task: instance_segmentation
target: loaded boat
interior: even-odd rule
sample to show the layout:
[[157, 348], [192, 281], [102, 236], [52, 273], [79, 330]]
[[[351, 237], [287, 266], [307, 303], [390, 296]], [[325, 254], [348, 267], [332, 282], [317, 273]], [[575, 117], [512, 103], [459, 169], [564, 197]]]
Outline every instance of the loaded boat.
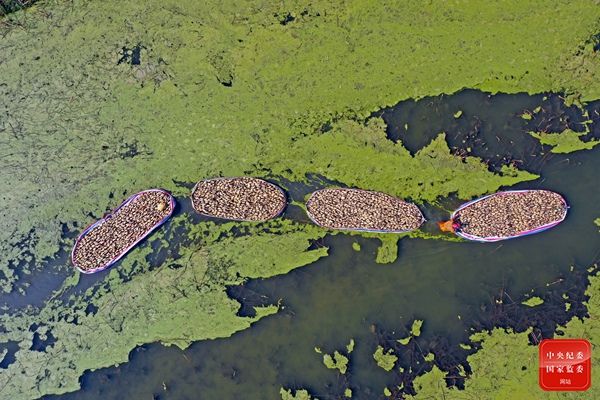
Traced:
[[411, 231], [419, 228], [425, 220], [424, 216], [416, 205], [384, 193], [350, 188], [332, 188], [318, 190], [312, 193], [306, 203], [308, 216], [315, 224], [325, 228], [340, 230], [347, 230], [382, 233], [401, 233]]
[[71, 252], [71, 259], [73, 264], [80, 272], [89, 274], [105, 270], [122, 258], [125, 254], [156, 229], [169, 219], [175, 208], [175, 200], [171, 194], [161, 189], [150, 189], [132, 195], [117, 208], [89, 226], [79, 235]]
[[453, 232], [464, 239], [482, 242], [494, 242], [538, 233], [551, 228], [562, 222], [566, 217], [569, 206], [566, 201], [560, 194], [546, 190], [514, 190], [499, 192], [473, 200], [462, 205], [452, 214], [450, 220], [438, 223], [442, 231]]
[[192, 206], [197, 213], [209, 217], [240, 221], [262, 222], [279, 216], [284, 210], [287, 204], [287, 197], [281, 188], [271, 183], [261, 179], [249, 177], [237, 177], [231, 178], [220, 177], [200, 181], [193, 187], [191, 198]]

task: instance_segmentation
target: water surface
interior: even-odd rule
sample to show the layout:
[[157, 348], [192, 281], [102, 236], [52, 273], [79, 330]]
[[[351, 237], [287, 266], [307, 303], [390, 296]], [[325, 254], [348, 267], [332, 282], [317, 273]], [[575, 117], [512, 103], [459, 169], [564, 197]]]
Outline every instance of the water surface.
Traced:
[[[492, 244], [462, 243], [406, 238], [400, 241], [398, 259], [387, 265], [375, 264], [378, 240], [344, 235], [329, 236], [318, 244], [330, 247], [330, 256], [285, 275], [264, 280], [253, 280], [230, 292], [245, 303], [240, 312], [247, 312], [252, 305], [282, 302], [282, 311], [229, 338], [195, 343], [184, 351], [155, 344], [146, 345], [132, 351], [130, 363], [89, 373], [81, 379], [83, 389], [75, 393], [48, 398], [89, 399], [153, 398], [161, 399], [278, 399], [279, 387], [306, 388], [320, 399], [340, 399], [345, 388], [350, 386], [356, 399], [383, 398], [383, 388], [404, 381], [409, 393], [411, 377], [431, 367], [423, 358], [430, 350], [436, 357], [435, 362], [456, 374], [458, 365], [469, 368], [465, 361], [469, 350], [461, 349], [472, 331], [500, 326], [523, 330], [533, 325], [536, 335], [531, 340], [552, 336], [556, 325], [585, 312], [583, 305], [587, 268], [599, 257], [600, 245], [593, 220], [600, 216], [600, 193], [594, 185], [600, 164], [599, 149], [566, 155], [551, 155], [524, 132], [557, 115], [569, 116], [552, 129], [578, 128], [578, 113], [556, 102], [555, 96], [545, 100], [541, 96], [509, 95], [492, 96], [477, 91], [466, 91], [457, 95], [401, 103], [394, 109], [380, 112], [389, 126], [389, 139], [402, 141], [413, 152], [427, 144], [426, 131], [435, 134], [444, 129], [453, 151], [476, 155], [490, 160], [490, 168], [513, 162], [540, 172], [542, 177], [536, 181], [520, 184], [516, 188], [543, 188], [557, 191], [565, 196], [571, 207], [567, 220], [556, 228], [537, 235]], [[353, 338], [356, 344], [346, 376], [325, 368], [313, 347], [317, 346], [327, 353], [342, 349]], [[372, 354], [378, 344], [396, 349], [405, 372], [386, 372], [376, 366]], [[407, 336], [413, 319], [425, 320], [421, 336], [409, 346], [403, 347], [395, 341]], [[544, 104], [542, 113], [531, 121], [520, 119], [521, 112]], [[544, 304], [535, 308], [520, 305], [521, 301], [532, 295], [544, 298]], [[447, 217], [447, 210], [429, 205], [424, 210], [429, 217]], [[454, 198], [440, 203], [449, 208], [461, 203]], [[360, 243], [361, 251], [352, 250], [352, 242]], [[303, 218], [296, 210], [287, 215], [294, 218]], [[464, 112], [459, 119], [451, 115], [459, 109]], [[449, 382], [460, 386], [461, 378]], [[569, 311], [564, 310], [567, 302], [571, 304]]]

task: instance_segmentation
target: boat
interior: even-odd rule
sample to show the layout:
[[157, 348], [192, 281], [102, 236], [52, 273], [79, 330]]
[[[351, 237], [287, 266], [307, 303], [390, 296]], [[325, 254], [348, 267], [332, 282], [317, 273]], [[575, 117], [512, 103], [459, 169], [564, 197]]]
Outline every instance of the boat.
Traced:
[[[535, 234], [549, 229], [561, 223], [566, 217], [569, 206], [566, 201], [560, 194], [546, 190], [513, 190], [511, 191], [503, 191], [481, 197], [463, 204], [452, 213], [450, 220], [438, 223], [442, 231], [453, 232], [460, 237], [468, 240], [482, 242], [495, 242]], [[504, 209], [498, 212], [504, 212], [504, 216], [512, 218], [506, 221], [506, 231], [515, 231], [508, 234], [493, 233], [492, 228], [489, 235], [479, 234], [470, 229], [469, 222], [465, 215], [471, 208], [480, 205], [481, 210], [485, 211], [486, 202], [489, 203], [493, 201], [499, 201], [509, 200], [505, 205]], [[530, 220], [536, 211], [546, 217], [537, 225], [533, 223], [526, 228], [523, 220]], [[506, 205], [510, 206], [510, 201], [509, 197], [513, 197], [517, 201], [524, 202], [527, 206], [521, 209], [506, 208]], [[536, 196], [540, 199], [548, 200], [548, 205], [543, 202], [535, 202]], [[490, 217], [485, 222], [492, 224], [496, 221]], [[551, 211], [550, 215], [544, 215], [544, 211]], [[493, 208], [489, 208], [488, 214], [493, 213]], [[511, 216], [507, 215], [508, 212], [513, 214]]]
[[419, 228], [425, 220], [424, 216], [416, 205], [381, 192], [350, 188], [328, 188], [318, 190], [312, 193], [306, 203], [307, 213], [312, 222], [321, 227], [329, 229], [381, 233], [405, 233]]
[[247, 177], [220, 177], [199, 181], [192, 190], [191, 199], [193, 208], [198, 214], [208, 217], [225, 219], [234, 221], [263, 222], [277, 217], [284, 211], [287, 205], [287, 198], [285, 192], [278, 186], [259, 178]]
[[[148, 189], [135, 194], [131, 196], [115, 209], [111, 212], [106, 214], [102, 218], [88, 226], [77, 238], [71, 252], [71, 261], [75, 268], [81, 272], [87, 274], [95, 273], [106, 269], [113, 265], [151, 233], [167, 221], [173, 214], [175, 207], [175, 199], [170, 193], [162, 189]], [[138, 203], [146, 197], [157, 194], [161, 195], [162, 199], [157, 199], [156, 211], [162, 214], [154, 217], [159, 219], [137, 235], [132, 237], [130, 241], [124, 244], [121, 248], [115, 246], [117, 254], [107, 259], [105, 254], [99, 254], [87, 249], [100, 240], [95, 234], [100, 235], [102, 226], [110, 228], [109, 224], [115, 223], [121, 214], [120, 213], [127, 212], [134, 209], [131, 207]], [[84, 264], [94, 264], [88, 259], [86, 259], [86, 251], [90, 251], [90, 257], [93, 255], [97, 256], [95, 265], [91, 267]], [[124, 232], [134, 232], [136, 231], [125, 225], [126, 222], [131, 222], [131, 220], [124, 221], [121, 230]], [[107, 246], [103, 246], [100, 250], [106, 250]], [[160, 218], [163, 213], [164, 217]], [[110, 234], [109, 230], [106, 234]]]

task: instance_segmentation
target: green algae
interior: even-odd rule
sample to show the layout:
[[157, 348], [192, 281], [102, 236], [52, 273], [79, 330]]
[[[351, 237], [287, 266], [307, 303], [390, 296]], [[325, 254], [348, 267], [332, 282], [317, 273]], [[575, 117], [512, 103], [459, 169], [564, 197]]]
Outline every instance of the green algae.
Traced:
[[415, 320], [412, 325], [411, 328], [410, 334], [414, 337], [416, 337], [420, 336], [421, 332], [421, 329], [424, 321], [422, 320]]
[[420, 336], [421, 332], [421, 329], [424, 321], [422, 320], [414, 320], [411, 326], [408, 336], [400, 339], [395, 340], [399, 343], [403, 345], [407, 345], [413, 337], [414, 338]]
[[348, 353], [349, 354], [353, 352], [355, 346], [355, 342], [352, 338], [346, 347], [346, 349]]
[[[90, 289], [86, 295], [75, 299], [74, 306], [66, 309], [60, 301], [51, 301], [35, 314], [0, 315], [0, 320], [7, 331], [0, 339], [20, 341], [21, 350], [16, 353], [17, 362], [10, 365], [0, 377], [4, 392], [14, 398], [26, 398], [28, 393], [61, 393], [79, 389], [79, 376], [85, 371], [127, 362], [129, 350], [140, 344], [155, 342], [186, 348], [192, 341], [229, 336], [233, 333], [246, 328], [259, 319], [277, 312], [277, 306], [257, 307], [255, 317], [240, 317], [236, 315], [240, 305], [226, 295], [225, 285], [238, 284], [260, 271], [261, 276], [271, 276], [288, 271], [323, 256], [322, 250], [307, 250], [306, 234], [296, 223], [272, 221], [269, 228], [276, 233], [260, 233], [252, 236], [262, 238], [249, 243], [244, 237], [221, 239], [229, 244], [226, 252], [218, 239], [231, 227], [205, 223], [190, 227], [191, 236], [202, 233], [205, 241], [196, 247], [183, 248], [179, 260], [166, 260], [167, 266], [150, 272], [133, 274], [129, 281], [122, 281], [117, 270], [113, 269], [94, 294]], [[28, 330], [33, 321], [47, 325], [57, 342], [43, 353], [28, 349], [34, 333]], [[151, 246], [133, 250], [121, 265], [122, 273], [148, 267], [145, 257], [152, 251]], [[268, 261], [273, 253], [281, 260], [281, 264], [261, 263], [254, 258], [242, 261], [229, 259], [231, 250], [235, 254], [260, 254]], [[86, 303], [92, 303], [99, 309], [94, 315], [84, 312]], [[173, 222], [184, 224], [184, 217], [177, 217]], [[40, 368], [31, 370], [31, 365], [44, 365]], [[284, 261], [290, 256], [295, 261]]]
[[377, 250], [376, 258], [376, 262], [381, 264], [385, 264], [394, 262], [397, 258], [398, 252], [398, 242], [399, 238], [391, 236], [387, 236], [383, 237], [378, 237], [381, 242], [381, 246]]
[[[321, 12], [322, 18], [304, 17], [283, 29], [271, 15], [284, 10], [299, 13], [307, 4], [271, 5], [256, 13], [250, 2], [237, 8], [238, 18], [229, 18], [234, 8], [229, 5], [214, 9], [210, 3], [184, 6], [176, 2], [161, 3], [150, 12], [135, 3], [108, 1], [101, 4], [51, 4], [52, 16], [36, 7], [13, 16], [28, 15], [22, 26], [5, 25], [3, 75], [20, 77], [2, 84], [3, 107], [13, 119], [3, 124], [11, 130], [6, 147], [16, 151], [3, 155], [3, 169], [18, 184], [6, 191], [3, 200], [12, 202], [18, 192], [21, 222], [3, 215], [9, 223], [2, 253], [9, 260], [20, 257], [14, 246], [35, 226], [33, 250], [48, 254], [60, 241], [55, 215], [65, 222], [84, 221], [83, 211], [108, 206], [107, 194], [160, 185], [179, 192], [170, 179], [193, 181], [205, 176], [240, 173], [255, 168], [255, 161], [277, 158], [282, 165], [291, 152], [271, 151], [288, 143], [283, 132], [290, 126], [299, 133], [341, 113], [364, 115], [378, 107], [412, 97], [453, 92], [464, 86], [502, 92], [564, 90], [581, 93], [582, 99], [597, 99], [598, 85], [591, 77], [598, 63], [584, 45], [597, 29], [597, 10], [591, 2], [577, 1], [577, 6], [541, 8], [533, 16], [525, 2], [511, 2], [512, 15], [501, 35], [488, 24], [503, 18], [504, 11], [484, 3], [450, 10], [410, 3], [400, 14], [384, 12], [357, 2], [352, 9], [314, 2], [310, 7]], [[144, 43], [143, 66], [117, 65], [122, 45]], [[427, 26], [438, 27], [419, 34], [418, 47], [410, 38], [417, 39], [401, 21], [417, 21], [427, 14]], [[370, 20], [381, 21], [381, 51], [374, 52], [369, 38]], [[22, 157], [26, 148], [33, 149], [31, 157], [45, 161], [23, 169]], [[534, 28], [558, 14], [551, 35]], [[15, 93], [31, 93], [41, 86], [48, 87], [42, 96], [17, 99]], [[233, 87], [222, 86], [214, 76], [234, 76]], [[42, 172], [53, 180], [40, 188], [34, 178]], [[458, 40], [462, 43], [454, 54], [441, 49]], [[302, 52], [286, 53], [291, 43], [304, 44]], [[159, 27], [166, 18], [179, 26], [178, 30]], [[124, 156], [123, 145], [135, 146], [135, 157]], [[114, 13], [127, 16], [127, 24], [107, 18]], [[35, 114], [38, 109], [54, 110], [47, 119]], [[92, 14], [104, 24], [93, 24], [83, 16]], [[237, 157], [237, 148], [251, 149], [245, 157]], [[190, 133], [190, 127], [207, 133], [200, 138]], [[510, 40], [507, 31], [519, 38], [529, 37], [532, 41]], [[409, 53], [412, 63], [398, 65]], [[351, 80], [341, 89], [334, 81]], [[67, 160], [56, 150], [60, 148], [70, 155]], [[325, 62], [343, 56], [344, 63]], [[485, 62], [465, 63], [466, 59], [489, 60]], [[394, 80], [380, 80], [381, 75], [392, 75]], [[203, 142], [202, 151], [189, 144]], [[246, 18], [238, 17], [252, 8], [253, 12]], [[462, 29], [461, 22], [469, 21], [469, 30]], [[196, 18], [203, 22], [200, 28], [192, 24]], [[550, 77], [546, 72], [548, 64], [554, 66]], [[55, 20], [63, 24], [48, 30]], [[444, 32], [444, 44], [435, 33]], [[395, 33], [408, 40], [394, 40]], [[361, 19], [353, 19], [353, 13], [361, 13]], [[40, 58], [30, 63], [32, 53]], [[324, 70], [331, 79], [321, 79]], [[525, 63], [519, 55], [529, 54]], [[128, 115], [127, 119], [114, 118], [119, 115]], [[351, 89], [360, 83], [362, 90]]]
[[[299, 225], [287, 220], [268, 225], [275, 227], [282, 235], [267, 234], [259, 230], [251, 235], [240, 237], [223, 239], [213, 244], [208, 251], [209, 265], [224, 264], [229, 266], [230, 274], [239, 273], [246, 278], [268, 277], [286, 273], [295, 268], [310, 264], [322, 257], [327, 256], [329, 250], [324, 247], [315, 250], [298, 252], [299, 248], [306, 250], [311, 246], [311, 240], [325, 236], [324, 231], [315, 227]], [[256, 253], [257, 248], [266, 250], [264, 252]], [[260, 258], [255, 256], [260, 253]]]
[[323, 354], [323, 364], [329, 369], [337, 369], [341, 374], [345, 374], [347, 370], [349, 362], [349, 355], [353, 352], [355, 344], [354, 339], [351, 339], [346, 348], [346, 353], [344, 354], [337, 350], [332, 354], [323, 353], [319, 347], [315, 347], [315, 351], [319, 354]]
[[406, 338], [397, 339], [397, 342], [403, 345], [407, 345], [410, 341], [412, 337], [412, 336], [408, 335], [410, 336], [404, 337]]
[[280, 390], [281, 400], [318, 400], [318, 399], [311, 396], [307, 390], [303, 389], [297, 389], [293, 393], [291, 389], [287, 389], [281, 388]]
[[551, 153], [570, 153], [576, 151], [590, 149], [594, 148], [596, 145], [600, 144], [600, 140], [592, 140], [585, 142], [580, 139], [583, 136], [587, 134], [587, 132], [576, 132], [570, 129], [566, 129], [559, 133], [529, 132], [530, 135], [538, 139], [542, 144], [551, 146]]
[[[487, 398], [499, 399], [531, 398], [540, 399], [576, 399], [581, 398], [581, 393], [555, 392], [543, 392], [538, 385], [538, 347], [530, 345], [528, 337], [532, 330], [516, 333], [497, 328], [488, 333], [477, 333], [471, 336], [471, 340], [480, 343], [481, 347], [478, 351], [467, 358], [473, 372], [465, 381], [465, 390], [447, 389], [444, 379], [445, 374], [434, 366], [432, 371], [415, 379], [414, 385], [417, 395], [407, 397], [413, 399], [444, 398], [450, 400], [457, 399], [481, 398], [482, 393], [491, 393]], [[587, 304], [589, 317], [584, 320], [574, 318], [560, 329], [566, 338], [584, 338], [595, 344], [600, 340], [600, 276], [592, 275], [586, 294], [589, 298]], [[600, 377], [596, 374], [592, 374], [592, 386], [585, 394], [586, 398], [598, 398], [600, 394]], [[600, 360], [600, 355], [592, 351], [592, 365], [596, 365]]]
[[521, 304], [526, 305], [530, 307], [534, 307], [540, 305], [544, 303], [543, 299], [539, 298], [541, 297], [534, 296], [522, 302], [521, 303]]
[[[296, 157], [285, 166], [297, 171], [298, 163], [309, 158], [313, 172], [354, 187], [385, 192], [403, 198], [409, 198], [416, 202], [435, 201], [438, 197], [456, 193], [461, 198], [466, 199], [498, 189], [499, 187], [537, 178], [534, 174], [507, 167], [498, 174], [490, 173], [485, 163], [475, 157], [460, 158], [452, 155], [445, 140], [445, 134], [441, 133], [429, 144], [414, 155], [401, 145], [387, 140], [385, 132], [385, 123], [379, 118], [370, 118], [365, 125], [348, 119], [339, 121], [325, 134], [300, 138], [294, 142]], [[298, 175], [292, 178], [300, 181], [304, 176]], [[279, 171], [272, 167], [278, 173], [284, 173], [284, 170]], [[360, 166], [361, 173], [355, 169]]]
[[389, 372], [393, 369], [396, 362], [398, 359], [391, 348], [386, 351], [385, 352], [383, 347], [379, 345], [374, 352], [373, 357], [379, 367]]
[[346, 388], [344, 392], [344, 397], [348, 398], [352, 398], [352, 394], [353, 394], [352, 390], [350, 388]]
[[521, 118], [525, 120], [531, 120], [533, 118], [532, 114], [528, 112], [523, 112], [525, 113], [521, 114]]
[[453, 114], [453, 117], [456, 119], [460, 118], [463, 114], [463, 111], [461, 110], [459, 110]]
[[[332, 231], [336, 234], [345, 234], [353, 236], [359, 236], [367, 238], [371, 238], [379, 240], [381, 243], [377, 250], [375, 261], [380, 264], [385, 264], [394, 262], [398, 256], [398, 241], [403, 238], [414, 232], [421, 232], [419, 230], [405, 233], [381, 233], [371, 232], [349, 231]], [[360, 251], [360, 244], [356, 242], [352, 244], [354, 251]], [[422, 238], [430, 238], [427, 234], [423, 234]]]
[[[515, 0], [500, 6], [481, 1], [460, 7], [411, 1], [399, 9], [393, 4], [376, 7], [358, 0], [349, 6], [322, 1], [260, 4], [251, 1], [184, 3], [173, 1], [126, 2], [113, 0], [98, 2], [45, 2], [0, 20], [3, 56], [0, 61], [0, 185], [3, 203], [12, 205], [0, 212], [0, 288], [8, 293], [18, 279], [17, 266], [35, 257], [37, 263], [24, 269], [42, 271], [44, 262], [73, 241], [61, 237], [62, 230], [77, 231], [101, 215], [131, 194], [149, 187], [163, 187], [180, 196], [189, 192], [175, 182], [193, 182], [206, 177], [250, 174], [300, 180], [316, 173], [345, 184], [384, 191], [423, 203], [456, 192], [460, 198], [468, 199], [536, 176], [514, 169], [493, 175], [479, 159], [452, 157], [442, 135], [412, 157], [403, 146], [386, 140], [382, 120], [357, 121], [379, 108], [406, 99], [453, 92], [465, 87], [510, 93], [521, 92], [567, 91], [581, 101], [600, 98], [599, 62], [588, 42], [598, 30], [599, 8], [587, 1], [543, 7]], [[325, 255], [325, 250], [307, 251], [307, 243], [325, 232], [303, 224], [281, 228], [287, 239], [274, 239], [267, 230], [277, 226], [265, 225], [256, 228], [253, 239], [225, 237], [226, 247], [219, 242], [221, 234], [233, 225], [217, 229], [204, 224], [193, 233], [194, 246], [182, 250], [182, 257], [151, 271], [146, 260], [148, 248], [134, 250], [118, 268], [132, 279], [123, 283], [114, 269], [102, 283], [109, 288], [87, 293], [100, 311], [86, 315], [81, 296], [70, 309], [53, 299], [41, 309], [0, 316], [7, 327], [0, 340], [20, 340], [22, 349], [0, 380], [17, 377], [4, 386], [3, 397], [20, 398], [76, 390], [81, 372], [126, 361], [128, 351], [138, 344], [159, 341], [185, 347], [190, 341], [231, 335], [275, 309], [259, 309], [254, 319], [234, 316], [239, 305], [227, 297], [223, 288], [249, 277], [270, 276], [283, 273]], [[46, 353], [27, 350], [33, 333], [26, 330], [33, 321], [48, 324], [57, 341]], [[141, 65], [119, 63], [123, 47], [142, 43]], [[298, 18], [284, 27], [272, 16], [289, 11]], [[381, 259], [389, 260], [394, 252], [388, 242]], [[335, 120], [332, 131], [322, 134], [319, 127]], [[280, 245], [285, 251], [280, 261], [273, 254]], [[131, 304], [116, 302], [119, 294]], [[538, 29], [551, 22], [553, 30]], [[265, 256], [264, 264], [253, 255]]]
[[385, 387], [383, 391], [383, 394], [388, 397], [392, 395], [392, 392], [388, 389], [390, 388]]
[[323, 354], [323, 362], [325, 366], [329, 369], [337, 369], [342, 374], [346, 373], [349, 361], [348, 357], [341, 353], [336, 350], [333, 354], [333, 356], [329, 354]]
[[596, 218], [594, 221], [595, 224], [600, 227], [600, 218]]

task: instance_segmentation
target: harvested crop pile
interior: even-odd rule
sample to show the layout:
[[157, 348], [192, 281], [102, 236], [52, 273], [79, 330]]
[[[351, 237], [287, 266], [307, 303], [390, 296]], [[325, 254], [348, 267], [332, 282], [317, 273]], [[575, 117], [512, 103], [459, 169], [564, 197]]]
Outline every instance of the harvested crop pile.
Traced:
[[286, 196], [280, 188], [261, 179], [246, 177], [238, 178], [219, 178], [200, 181], [192, 191], [192, 204], [194, 209], [201, 214], [213, 217], [235, 220], [248, 221], [264, 221], [275, 217], [283, 211], [287, 203]]
[[323, 189], [313, 193], [307, 203], [307, 210], [310, 218], [317, 224], [324, 227], [334, 229], [394, 232], [410, 231], [418, 228], [424, 221], [424, 217], [417, 206], [384, 193], [354, 189]]
[[497, 193], [468, 204], [454, 213], [453, 220], [457, 228], [457, 232], [481, 238], [507, 238], [535, 232], [554, 225], [563, 220], [566, 214], [567, 208], [566, 202], [559, 194], [545, 190], [529, 190], [525, 191], [510, 191]]
[[72, 252], [72, 262], [79, 270], [85, 273], [96, 272], [106, 268], [123, 256], [126, 252], [154, 229], [164, 222], [172, 214], [174, 207], [174, 200], [170, 194], [162, 190], [154, 189], [133, 195], [111, 214], [98, 221], [83, 232], [78, 239]]

